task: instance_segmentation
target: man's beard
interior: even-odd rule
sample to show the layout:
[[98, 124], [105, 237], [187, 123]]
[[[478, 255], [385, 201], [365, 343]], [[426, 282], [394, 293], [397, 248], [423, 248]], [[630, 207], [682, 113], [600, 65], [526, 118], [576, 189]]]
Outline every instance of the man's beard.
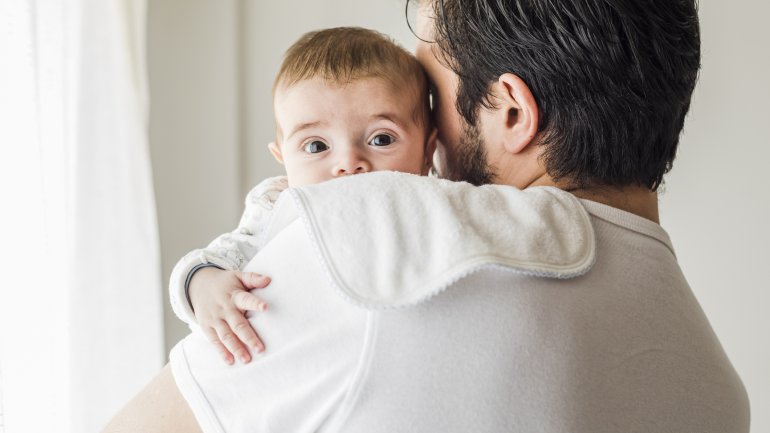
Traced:
[[454, 149], [455, 154], [448, 158], [447, 164], [450, 160], [446, 172], [441, 175], [449, 180], [458, 181], [465, 181], [474, 185], [478, 186], [491, 183], [494, 177], [494, 172], [491, 166], [487, 162], [487, 153], [480, 132], [476, 126], [463, 122], [463, 127], [459, 142]]

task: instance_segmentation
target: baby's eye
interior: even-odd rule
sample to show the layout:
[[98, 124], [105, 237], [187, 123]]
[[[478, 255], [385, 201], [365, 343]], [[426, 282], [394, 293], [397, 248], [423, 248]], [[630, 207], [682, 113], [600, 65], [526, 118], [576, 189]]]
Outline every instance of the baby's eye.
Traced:
[[303, 146], [303, 150], [307, 153], [315, 154], [320, 153], [329, 149], [327, 144], [319, 140], [314, 140], [307, 143]]
[[387, 146], [395, 142], [395, 138], [389, 135], [385, 134], [378, 134], [370, 140], [368, 144], [374, 146]]

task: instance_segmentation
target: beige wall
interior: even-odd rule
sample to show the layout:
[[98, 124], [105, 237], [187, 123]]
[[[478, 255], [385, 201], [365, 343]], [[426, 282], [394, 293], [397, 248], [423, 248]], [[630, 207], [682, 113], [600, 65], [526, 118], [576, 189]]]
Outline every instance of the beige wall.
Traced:
[[[152, 98], [151, 140], [161, 234], [164, 279], [179, 256], [237, 224], [244, 192], [261, 178], [282, 172], [264, 148], [273, 136], [270, 88], [283, 52], [301, 33], [318, 28], [342, 25], [359, 25], [384, 31], [411, 48], [414, 42], [403, 20], [401, 0], [252, 1], [150, 0], [149, 35], [150, 79]], [[770, 14], [770, 4], [756, 0], [701, 1], [703, 69], [677, 160], [660, 200], [662, 223], [672, 237], [683, 270], [748, 389], [753, 407], [753, 433], [770, 431], [770, 414], [761, 409], [770, 406], [770, 326], [770, 285], [764, 271], [770, 261], [770, 183], [764, 166], [770, 161], [769, 98], [770, 57], [764, 45], [770, 35], [762, 20]], [[185, 334], [185, 328], [167, 312], [167, 341], [169, 345]]]
[[[239, 66], [236, 19], [238, 10], [236, 0], [160, 0], [148, 2], [148, 58], [151, 107], [150, 122], [150, 142], [161, 242], [162, 269], [165, 287], [170, 272], [177, 260], [189, 250], [205, 245], [218, 234], [232, 229], [239, 219], [243, 198], [239, 186], [238, 162], [240, 158], [238, 110], [240, 92], [238, 88]], [[187, 333], [186, 326], [172, 314], [166, 302], [165, 319], [167, 348]]]
[[770, 180], [767, 167], [770, 160], [770, 83], [770, 58], [767, 47], [770, 36], [765, 20], [770, 13], [770, 4], [762, 1], [742, 0], [730, 2], [708, 0], [700, 2], [702, 41], [702, 71], [675, 166], [666, 179], [666, 191], [660, 199], [662, 225], [669, 231], [685, 275], [748, 390], [752, 406], [752, 432], [770, 432], [770, 360], [770, 278], [766, 275], [770, 265]]

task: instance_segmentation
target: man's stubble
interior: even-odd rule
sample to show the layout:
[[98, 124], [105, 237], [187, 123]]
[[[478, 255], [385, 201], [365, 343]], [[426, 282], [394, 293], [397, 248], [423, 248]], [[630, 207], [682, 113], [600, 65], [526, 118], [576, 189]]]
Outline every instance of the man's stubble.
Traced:
[[477, 126], [469, 124], [463, 120], [462, 132], [458, 144], [455, 148], [455, 155], [451, 158], [452, 164], [448, 168], [448, 172], [443, 174], [445, 178], [455, 181], [465, 181], [474, 185], [478, 186], [492, 183], [494, 176], [494, 170], [487, 160], [487, 154], [483, 139]]

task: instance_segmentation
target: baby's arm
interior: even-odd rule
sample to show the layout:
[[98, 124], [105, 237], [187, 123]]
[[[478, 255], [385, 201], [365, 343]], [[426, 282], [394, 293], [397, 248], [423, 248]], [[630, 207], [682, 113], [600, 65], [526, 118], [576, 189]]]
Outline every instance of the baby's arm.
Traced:
[[261, 237], [268, 224], [274, 204], [280, 194], [288, 185], [285, 177], [265, 179], [246, 196], [244, 213], [236, 230], [222, 235], [211, 242], [207, 248], [191, 251], [178, 262], [171, 275], [169, 288], [171, 305], [176, 315], [185, 322], [191, 325], [197, 324], [219, 349], [228, 362], [232, 362], [235, 351], [247, 362], [250, 357], [240, 341], [246, 341], [259, 350], [264, 348], [251, 327], [242, 315], [245, 310], [265, 309], [265, 305], [247, 290], [266, 286], [270, 280], [265, 277], [240, 271], [254, 256], [260, 248]]

